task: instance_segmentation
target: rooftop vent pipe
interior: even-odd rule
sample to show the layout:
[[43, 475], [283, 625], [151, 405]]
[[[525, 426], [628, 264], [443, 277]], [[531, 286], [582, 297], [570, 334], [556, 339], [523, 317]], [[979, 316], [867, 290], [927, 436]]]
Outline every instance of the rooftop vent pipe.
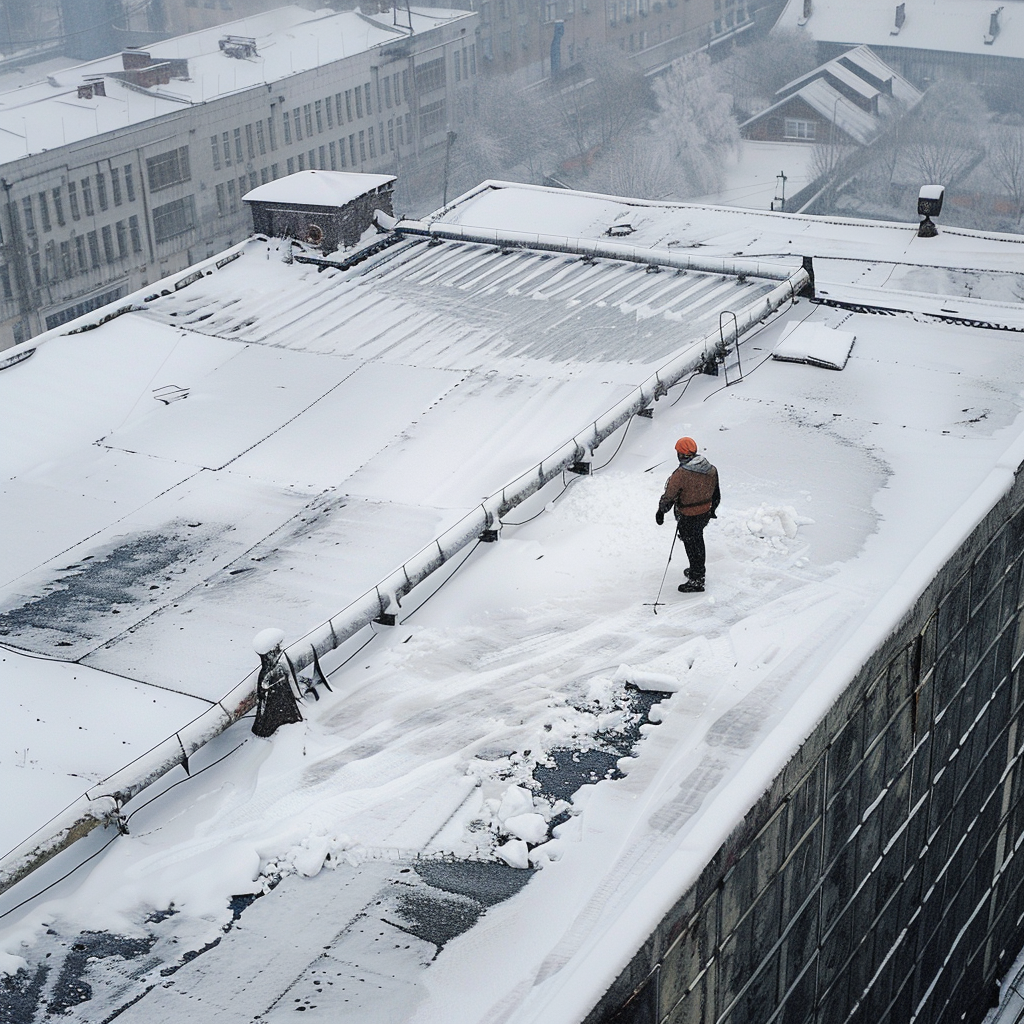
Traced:
[[935, 237], [938, 233], [937, 228], [930, 218], [940, 216], [944, 197], [944, 187], [940, 185], [926, 185], [921, 187], [918, 202], [918, 214], [923, 218], [918, 231], [918, 237]]
[[999, 16], [1004, 7], [1001, 6], [990, 14], [990, 22], [989, 29], [983, 40], [985, 45], [992, 45], [999, 34], [1000, 30]]
[[905, 2], [897, 5], [895, 11], [895, 21], [893, 29], [890, 30], [890, 35], [894, 36], [898, 35], [906, 20]]

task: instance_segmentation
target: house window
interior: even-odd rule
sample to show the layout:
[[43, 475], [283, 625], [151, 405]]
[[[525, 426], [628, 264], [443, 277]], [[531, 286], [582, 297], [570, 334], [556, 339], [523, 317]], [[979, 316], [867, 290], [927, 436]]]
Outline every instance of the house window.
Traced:
[[81, 235], [74, 237], [76, 257], [79, 271], [83, 273], [88, 271], [85, 243], [85, 237]]
[[266, 143], [263, 120], [256, 123], [256, 139], [260, 155], [266, 155]]
[[365, 102], [367, 116], [372, 116], [371, 96], [370, 83], [366, 83], [364, 86]]
[[286, 145], [290, 145], [292, 141], [290, 122], [290, 114], [286, 110], [283, 114], [284, 140]]
[[362, 99], [362, 90], [359, 88], [355, 88], [355, 103], [356, 115], [360, 120], [363, 116]]
[[101, 232], [102, 241], [105, 260], [109, 264], [115, 263], [115, 252], [114, 247], [113, 234], [111, 226], [107, 225], [102, 227]]
[[147, 159], [146, 164], [150, 192], [156, 192], [176, 184], [191, 180], [188, 146], [184, 146]]
[[75, 182], [69, 180], [68, 185], [69, 206], [71, 211], [72, 217], [76, 221], [80, 219], [80, 214], [77, 191], [77, 186]]
[[784, 124], [784, 138], [813, 141], [815, 138], [815, 122], [807, 120], [801, 119], [786, 118]]
[[191, 195], [161, 206], [154, 207], [152, 212], [154, 235], [156, 242], [162, 242], [188, 232], [195, 224], [194, 197]]
[[233, 129], [233, 134], [236, 158], [238, 163], [243, 163], [243, 152], [241, 134], [241, 127]]
[[116, 233], [118, 248], [119, 258], [124, 259], [128, 257], [128, 240], [126, 223], [123, 219], [116, 223]]
[[100, 209], [105, 212], [108, 208], [108, 202], [106, 184], [106, 179], [104, 173], [97, 173], [96, 178], [96, 185], [97, 197]]
[[135, 201], [135, 189], [133, 175], [133, 169], [132, 165], [124, 165], [124, 177], [125, 189], [128, 201], [130, 203]]
[[421, 108], [420, 115], [420, 134], [422, 138], [443, 130], [446, 122], [446, 102], [441, 100]]
[[[111, 168], [111, 181], [113, 197], [115, 206], [120, 206], [122, 203], [122, 197], [120, 179], [120, 173], [119, 168]], [[213, 141], [216, 142], [215, 136]]]
[[22, 200], [23, 211], [26, 231], [31, 234], [35, 234], [35, 223], [33, 214], [32, 201], [30, 196], [26, 196]]
[[45, 190], [38, 195], [42, 228], [44, 232], [51, 232], [51, 225], [47, 197]]
[[129, 228], [132, 244], [132, 248], [134, 252], [142, 252], [142, 242], [138, 217], [135, 215], [129, 216]]
[[54, 206], [55, 215], [59, 226], [64, 226], [65, 222], [60, 186], [52, 190], [52, 195]]
[[416, 67], [415, 72], [416, 85], [420, 93], [424, 93], [444, 88], [446, 83], [445, 68], [445, 62], [443, 58], [439, 58], [427, 62]]
[[300, 108], [294, 108], [292, 112], [292, 117], [294, 137], [295, 141], [299, 142], [303, 140], [302, 129], [300, 119]]
[[94, 229], [93, 231], [88, 232], [88, 244], [92, 268], [97, 269], [100, 265], [100, 251], [97, 233]]
[[323, 132], [323, 114], [322, 109], [323, 105], [321, 100], [316, 100], [314, 106], [317, 130], [318, 134]]
[[246, 143], [248, 158], [252, 161], [255, 157], [255, 147], [253, 129], [253, 125], [250, 123], [245, 126]]

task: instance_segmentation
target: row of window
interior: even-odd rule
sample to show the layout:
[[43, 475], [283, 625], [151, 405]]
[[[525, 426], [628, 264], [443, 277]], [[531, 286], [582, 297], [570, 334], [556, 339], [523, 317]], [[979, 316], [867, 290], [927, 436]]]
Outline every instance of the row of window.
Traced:
[[[112, 265], [129, 257], [129, 244], [131, 252], [138, 253], [143, 249], [139, 219], [135, 214], [126, 219], [76, 236], [59, 243], [53, 240], [47, 242], [42, 252], [30, 253], [29, 264], [32, 284], [37, 288], [99, 268], [104, 263]], [[0, 269], [0, 288], [5, 299], [11, 299], [13, 295], [9, 270], [6, 265]]]
[[[66, 194], [68, 208], [73, 221], [79, 221], [84, 213], [87, 218], [95, 215], [97, 202], [100, 211], [107, 211], [112, 197], [114, 207], [120, 207], [125, 200], [132, 204], [136, 198], [133, 167], [130, 163], [122, 168], [112, 167], [109, 176], [110, 190], [108, 194], [106, 173], [98, 173], [93, 177], [87, 176], [77, 181], [68, 181], [66, 187], [58, 186], [49, 193], [41, 191], [34, 196], [24, 196], [21, 201], [21, 211], [25, 232], [31, 235], [38, 234], [38, 227], [44, 234], [52, 231], [54, 218], [57, 225], [63, 227], [66, 223], [64, 199]], [[16, 219], [16, 208], [11, 207], [11, 216]], [[122, 173], [124, 186], [122, 191]], [[95, 201], [93, 188], [95, 183]]]
[[789, 139], [797, 139], [810, 141], [814, 141], [816, 136], [816, 125], [814, 121], [799, 119], [786, 118], [784, 122], [784, 128], [783, 137]]
[[[120, 287], [81, 301], [56, 313], [47, 316], [45, 322], [46, 329], [50, 330], [70, 321], [102, 307], [122, 297], [124, 293], [124, 286]], [[0, 280], [6, 279], [6, 267], [0, 269]]]
[[[571, 16], [576, 13], [576, 0], [542, 0], [542, 13], [544, 23], [552, 23], [560, 17]], [[507, 21], [511, 16], [511, 0], [497, 0], [498, 19]], [[492, 22], [492, 13], [491, 0], [482, 0], [480, 7], [481, 22], [486, 25]], [[519, 16], [524, 19], [528, 18], [528, 9], [526, 0], [517, 0]], [[580, 0], [580, 9], [582, 13], [590, 13], [589, 0]]]
[[475, 44], [471, 44], [467, 47], [463, 46], [461, 50], [455, 49], [452, 54], [455, 79], [456, 83], [477, 73]]

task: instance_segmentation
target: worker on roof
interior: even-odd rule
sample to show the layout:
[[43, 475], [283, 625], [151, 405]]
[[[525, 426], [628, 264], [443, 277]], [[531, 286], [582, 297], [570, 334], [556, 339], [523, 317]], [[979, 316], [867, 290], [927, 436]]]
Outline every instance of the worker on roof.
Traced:
[[690, 565], [683, 573], [688, 579], [677, 588], [682, 593], [699, 593], [705, 590], [706, 554], [703, 532], [711, 518], [716, 518], [716, 511], [721, 499], [718, 471], [705, 457], [697, 454], [697, 444], [691, 437], [682, 437], [676, 443], [675, 448], [680, 464], [668, 479], [656, 513], [656, 524], [663, 525], [666, 512], [672, 507], [676, 519], [678, 536], [683, 543]]

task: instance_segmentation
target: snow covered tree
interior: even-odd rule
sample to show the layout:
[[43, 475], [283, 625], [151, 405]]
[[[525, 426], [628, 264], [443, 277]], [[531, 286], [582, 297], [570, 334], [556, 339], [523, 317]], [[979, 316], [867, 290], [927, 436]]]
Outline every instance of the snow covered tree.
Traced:
[[1024, 127], [1018, 124], [1002, 124], [993, 125], [989, 131], [986, 149], [986, 165], [990, 175], [1013, 203], [1016, 222], [1019, 224], [1024, 214]]
[[655, 81], [654, 89], [659, 111], [652, 125], [654, 139], [668, 147], [668, 156], [675, 170], [677, 192], [698, 195], [716, 191], [722, 186], [724, 161], [739, 145], [738, 125], [732, 114], [732, 99], [721, 87], [719, 75], [706, 54], [698, 51], [675, 61], [668, 72]]
[[815, 42], [803, 31], [778, 30], [747, 45], [738, 45], [732, 54], [718, 65], [719, 73], [733, 95], [736, 106], [746, 114], [753, 114], [774, 102], [776, 92], [788, 83], [819, 65]]
[[980, 93], [976, 87], [955, 81], [943, 81], [935, 84], [929, 89], [914, 116], [905, 150], [907, 161], [922, 184], [933, 183], [948, 187], [956, 185], [984, 156], [981, 129], [989, 117]]

